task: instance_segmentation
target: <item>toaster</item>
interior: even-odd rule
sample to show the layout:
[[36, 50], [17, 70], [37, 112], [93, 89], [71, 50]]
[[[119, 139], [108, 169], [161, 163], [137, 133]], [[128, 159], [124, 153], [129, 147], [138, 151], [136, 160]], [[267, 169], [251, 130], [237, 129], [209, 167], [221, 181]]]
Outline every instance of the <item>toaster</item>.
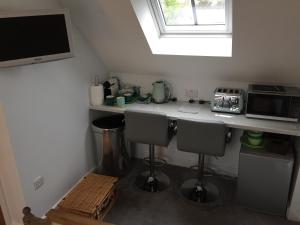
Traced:
[[224, 88], [216, 88], [214, 92], [214, 96], [212, 101], [211, 102], [211, 111], [216, 112], [222, 112], [229, 113], [240, 114], [243, 112], [244, 104], [244, 92], [242, 89]]

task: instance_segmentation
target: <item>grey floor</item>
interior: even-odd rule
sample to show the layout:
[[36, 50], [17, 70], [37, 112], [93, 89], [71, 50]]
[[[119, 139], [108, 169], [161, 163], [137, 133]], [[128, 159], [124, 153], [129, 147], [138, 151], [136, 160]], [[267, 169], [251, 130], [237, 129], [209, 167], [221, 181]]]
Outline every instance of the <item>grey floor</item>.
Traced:
[[222, 205], [209, 210], [205, 210], [198, 206], [183, 199], [178, 192], [178, 185], [185, 179], [194, 175], [190, 169], [172, 166], [167, 166], [159, 169], [166, 173], [170, 178], [172, 182], [169, 189], [159, 193], [148, 193], [138, 190], [134, 185], [135, 176], [141, 171], [146, 168], [141, 161], [136, 161], [133, 169], [129, 175], [121, 180], [118, 188], [119, 194], [118, 199], [114, 207], [106, 217], [105, 221], [120, 225], [228, 225], [299, 225], [300, 223], [291, 222], [282, 217], [277, 216], [273, 216], [255, 212], [241, 207], [235, 202], [235, 194], [236, 180], [219, 177], [213, 178], [221, 186], [224, 191]]

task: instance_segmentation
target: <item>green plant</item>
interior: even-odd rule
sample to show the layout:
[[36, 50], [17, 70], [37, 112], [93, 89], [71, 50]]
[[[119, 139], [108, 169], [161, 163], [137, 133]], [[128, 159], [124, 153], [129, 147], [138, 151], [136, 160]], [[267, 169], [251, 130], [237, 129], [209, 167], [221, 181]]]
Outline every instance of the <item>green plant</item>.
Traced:
[[[191, 7], [192, 0], [159, 0], [161, 4], [167, 25], [178, 24], [178, 17], [182, 17], [184, 12], [188, 12], [188, 10], [184, 11], [183, 9], [189, 7]], [[216, 7], [223, 6], [225, 2], [225, 0], [194, 0], [196, 5], [204, 8], [209, 7]]]
[[165, 18], [167, 23], [173, 23], [176, 18], [178, 15], [178, 10], [180, 7], [180, 2], [179, 4], [178, 0], [161, 0], [162, 5], [164, 13]]
[[170, 8], [174, 8], [173, 9], [179, 6], [179, 4], [177, 0], [166, 0], [164, 1], [166, 6], [166, 7]]
[[225, 0], [195, 0], [196, 4], [202, 6], [219, 6], [224, 4]]

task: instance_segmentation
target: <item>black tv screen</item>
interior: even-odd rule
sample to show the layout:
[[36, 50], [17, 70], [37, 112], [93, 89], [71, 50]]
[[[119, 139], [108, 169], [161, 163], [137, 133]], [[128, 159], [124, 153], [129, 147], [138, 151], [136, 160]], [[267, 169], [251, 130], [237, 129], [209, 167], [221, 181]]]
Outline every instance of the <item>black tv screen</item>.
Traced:
[[45, 15], [30, 15], [22, 16], [0, 17], [0, 66], [9, 66], [46, 61], [70, 57], [72, 56], [71, 52], [70, 39], [68, 29], [69, 29], [65, 13], [51, 14], [47, 14]]

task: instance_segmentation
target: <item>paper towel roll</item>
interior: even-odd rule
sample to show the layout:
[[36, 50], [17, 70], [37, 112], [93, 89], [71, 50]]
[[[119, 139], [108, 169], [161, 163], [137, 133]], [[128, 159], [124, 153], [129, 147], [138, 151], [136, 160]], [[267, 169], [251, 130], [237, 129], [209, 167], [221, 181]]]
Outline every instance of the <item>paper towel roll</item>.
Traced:
[[100, 84], [99, 86], [91, 86], [90, 89], [90, 104], [93, 106], [102, 105], [104, 100], [104, 96], [103, 85]]

